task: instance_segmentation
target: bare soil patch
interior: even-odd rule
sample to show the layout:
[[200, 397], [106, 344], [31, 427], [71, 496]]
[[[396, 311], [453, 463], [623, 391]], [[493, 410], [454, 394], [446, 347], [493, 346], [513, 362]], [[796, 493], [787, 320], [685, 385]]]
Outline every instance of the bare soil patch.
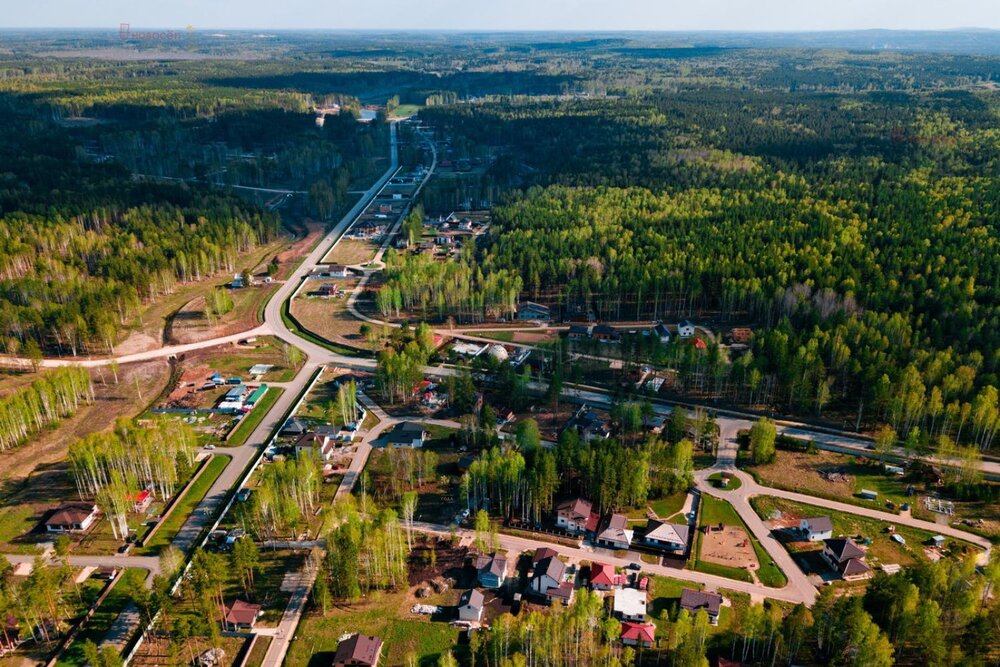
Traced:
[[726, 526], [721, 530], [709, 529], [702, 537], [700, 558], [704, 561], [733, 568], [755, 570], [759, 565], [753, 546], [745, 530], [730, 526]]

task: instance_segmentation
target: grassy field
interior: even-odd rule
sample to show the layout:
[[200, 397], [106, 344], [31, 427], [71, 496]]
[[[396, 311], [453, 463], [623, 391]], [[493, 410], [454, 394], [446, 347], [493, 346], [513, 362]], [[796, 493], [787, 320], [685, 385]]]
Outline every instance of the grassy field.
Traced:
[[724, 488], [722, 485], [722, 473], [714, 473], [708, 477], [708, 481], [715, 487], [723, 490], [732, 491], [740, 488], [742, 484], [741, 480], [736, 477], [730, 477], [728, 483]]
[[266, 635], [257, 635], [254, 644], [246, 661], [243, 667], [259, 667], [262, 665], [264, 658], [271, 643], [271, 637]]
[[99, 644], [120, 613], [131, 602], [130, 591], [137, 587], [142, 585], [147, 574], [146, 570], [131, 568], [126, 570], [104, 601], [89, 620], [84, 628], [57, 663], [57, 667], [81, 666], [86, 663], [83, 653], [83, 646], [88, 640]]
[[188, 355], [189, 360], [196, 358], [200, 363], [210, 366], [212, 370], [220, 372], [224, 377], [245, 377], [250, 367], [256, 364], [270, 364], [275, 367], [262, 377], [262, 381], [286, 382], [293, 378], [302, 366], [303, 360], [294, 367], [288, 367], [285, 362], [285, 355], [283, 350], [284, 342], [272, 336], [259, 337], [254, 345], [225, 346], [208, 350], [206, 354]]
[[252, 433], [263, 420], [284, 391], [282, 388], [270, 387], [260, 401], [241, 422], [223, 444], [226, 447], [235, 447], [243, 445]]
[[662, 498], [658, 499], [649, 503], [650, 508], [662, 519], [667, 519], [680, 512], [682, 508], [687, 495], [685, 491]]
[[364, 263], [375, 257], [380, 245], [365, 239], [342, 238], [337, 244], [321, 261], [325, 264], [336, 264], [350, 266]]
[[[847, 513], [835, 512], [809, 505], [772, 497], [760, 496], [753, 499], [751, 503], [759, 516], [767, 522], [777, 512], [781, 512], [783, 521], [790, 521], [817, 515], [829, 516], [833, 523], [833, 536], [851, 536], [859, 542], [870, 539], [867, 558], [869, 564], [892, 563], [907, 565], [926, 558], [923, 545], [934, 533], [904, 526], [896, 526], [896, 532], [906, 540], [906, 545], [901, 545], [890, 539], [890, 534], [886, 531], [888, 523]], [[819, 544], [794, 543], [785, 545], [795, 555], [821, 548]], [[964, 543], [958, 542], [959, 548]]]
[[204, 497], [215, 481], [230, 462], [230, 458], [226, 456], [217, 456], [208, 462], [205, 469], [196, 481], [178, 501], [172, 512], [166, 519], [149, 542], [141, 548], [136, 550], [140, 555], [157, 555], [164, 548], [170, 544], [196, 506]]
[[284, 662], [287, 667], [305, 667], [309, 665], [330, 664], [340, 636], [346, 633], [359, 632], [380, 637], [384, 643], [382, 664], [388, 666], [407, 665], [407, 654], [414, 654], [419, 665], [429, 667], [436, 664], [440, 655], [454, 647], [458, 640], [459, 630], [445, 623], [432, 622], [425, 616], [414, 615], [408, 612], [414, 601], [407, 592], [391, 593], [375, 592], [359, 603], [338, 605], [324, 616], [314, 609], [304, 616]]

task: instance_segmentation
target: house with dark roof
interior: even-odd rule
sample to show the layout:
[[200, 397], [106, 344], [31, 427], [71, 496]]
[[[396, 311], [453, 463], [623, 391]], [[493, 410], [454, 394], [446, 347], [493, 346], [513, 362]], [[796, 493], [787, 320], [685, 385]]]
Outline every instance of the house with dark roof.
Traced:
[[687, 319], [677, 325], [678, 336], [681, 338], [691, 338], [695, 333], [695, 325]]
[[297, 417], [290, 417], [285, 423], [280, 433], [281, 436], [290, 437], [297, 437], [307, 432], [309, 425]]
[[477, 570], [477, 577], [480, 584], [483, 588], [497, 589], [502, 587], [507, 579], [508, 571], [508, 561], [505, 555], [493, 553], [489, 555], [479, 555], [474, 563]]
[[597, 545], [620, 550], [626, 550], [630, 548], [633, 535], [633, 531], [628, 526], [628, 520], [626, 516], [621, 514], [612, 514], [598, 525], [594, 540]]
[[590, 338], [591, 334], [591, 327], [587, 325], [570, 325], [567, 335], [567, 338], [571, 340], [586, 340]]
[[849, 581], [867, 578], [871, 573], [871, 569], [864, 561], [865, 552], [849, 538], [824, 539], [823, 556], [840, 574], [843, 579]]
[[333, 661], [333, 667], [377, 667], [382, 649], [382, 641], [377, 637], [360, 634], [355, 634], [339, 642]]
[[661, 322], [656, 324], [652, 330], [653, 335], [663, 344], [669, 343], [671, 338], [671, 334], [667, 326]]
[[722, 596], [713, 593], [686, 588], [682, 590], [680, 602], [680, 608], [692, 614], [696, 614], [699, 610], [705, 610], [712, 625], [717, 625], [719, 616], [723, 600]]
[[570, 532], [583, 533], [595, 530], [598, 517], [592, 510], [592, 503], [588, 500], [581, 498], [576, 498], [559, 503], [556, 508], [556, 526]]
[[67, 502], [60, 505], [45, 522], [46, 531], [52, 533], [79, 532], [88, 530], [95, 522], [99, 514], [98, 508], [95, 504], [87, 502]]
[[261, 605], [240, 600], [235, 600], [232, 605], [226, 608], [225, 619], [226, 628], [233, 631], [243, 629], [249, 629], [253, 628], [261, 613]]
[[519, 305], [517, 311], [517, 318], [520, 320], [535, 320], [548, 321], [552, 319], [550, 308], [541, 304], [529, 301]]
[[677, 554], [686, 552], [690, 529], [689, 525], [649, 520], [642, 541], [645, 546]]
[[828, 517], [814, 517], [812, 518], [804, 518], [800, 520], [799, 532], [807, 541], [816, 542], [832, 539], [833, 527], [832, 520]]
[[558, 557], [558, 552], [551, 548], [547, 547], [538, 547], [532, 555], [532, 568], [536, 567], [538, 563], [547, 558], [554, 557]]
[[475, 589], [469, 589], [462, 593], [458, 605], [458, 619], [462, 621], [473, 622], [478, 622], [481, 620], [484, 606], [484, 597], [483, 593]]
[[567, 567], [556, 555], [550, 555], [540, 560], [534, 564], [530, 585], [532, 592], [548, 597], [553, 589], [557, 589], [564, 583]]
[[427, 437], [427, 432], [421, 424], [413, 422], [401, 422], [394, 427], [389, 433], [384, 435], [376, 442], [380, 442], [382, 447], [398, 447], [421, 448]]
[[582, 405], [574, 414], [572, 418], [567, 422], [566, 429], [575, 429], [582, 439], [588, 441], [594, 439], [607, 439], [611, 434], [610, 428], [606, 420], [602, 419], [595, 411], [586, 405]]
[[655, 644], [655, 634], [656, 626], [652, 623], [643, 623], [625, 622], [621, 624], [621, 632], [620, 639], [622, 643], [627, 646], [639, 646], [650, 648]]
[[592, 338], [601, 342], [615, 343], [620, 340], [621, 336], [618, 330], [611, 326], [606, 324], [601, 324], [596, 326], [595, 326], [591, 334]]

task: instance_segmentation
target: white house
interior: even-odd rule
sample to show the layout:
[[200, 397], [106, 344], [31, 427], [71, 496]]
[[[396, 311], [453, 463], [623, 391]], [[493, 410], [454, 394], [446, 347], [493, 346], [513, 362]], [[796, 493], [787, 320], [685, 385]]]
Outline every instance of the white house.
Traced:
[[649, 520], [643, 538], [643, 543], [650, 547], [667, 551], [683, 553], [686, 549], [689, 535], [689, 526], [685, 524], [679, 524]]
[[832, 520], [828, 517], [815, 517], [811, 518], [804, 518], [800, 520], [799, 532], [810, 542], [818, 542], [832, 538], [833, 529]]
[[460, 621], [477, 622], [481, 621], [484, 603], [484, 597], [483, 593], [475, 589], [470, 589], [462, 593], [459, 601], [458, 610], [458, 617]]
[[688, 338], [692, 337], [695, 333], [695, 325], [691, 322], [688, 319], [678, 324], [678, 334], [680, 338]]
[[535, 564], [531, 586], [532, 590], [540, 594], [544, 595], [551, 589], [558, 589], [563, 580], [566, 570], [565, 564], [556, 556], [549, 556], [539, 561]]
[[614, 616], [623, 621], [627, 621], [640, 623], [645, 621], [647, 610], [646, 592], [633, 588], [623, 588], [614, 593], [613, 610]]
[[597, 517], [592, 513], [592, 502], [581, 498], [577, 498], [560, 503], [556, 508], [556, 525], [566, 531], [581, 533], [594, 529]]
[[45, 522], [46, 531], [52, 533], [77, 532], [85, 531], [91, 527], [98, 517], [98, 508], [95, 504], [82, 502], [68, 502], [60, 505], [50, 517]]

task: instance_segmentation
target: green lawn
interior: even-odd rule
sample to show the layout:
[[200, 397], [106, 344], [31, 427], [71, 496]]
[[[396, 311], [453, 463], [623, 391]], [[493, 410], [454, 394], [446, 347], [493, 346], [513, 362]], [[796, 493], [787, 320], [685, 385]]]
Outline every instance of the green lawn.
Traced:
[[724, 488], [722, 485], [722, 473], [714, 473], [708, 477], [708, 481], [715, 487], [723, 490], [732, 491], [740, 488], [742, 484], [741, 480], [736, 477], [730, 477], [728, 483]]
[[359, 632], [379, 637], [384, 641], [383, 655], [387, 658], [385, 665], [407, 665], [406, 655], [412, 653], [416, 655], [418, 664], [424, 667], [436, 666], [439, 656], [456, 645], [460, 631], [446, 623], [432, 622], [426, 617], [412, 615], [409, 611], [410, 602], [405, 592], [395, 593], [373, 592], [359, 603], [338, 605], [324, 617], [314, 610], [304, 616], [284, 662], [287, 667], [306, 667], [312, 663], [317, 653], [322, 653], [328, 662], [336, 648], [340, 636], [346, 633]]
[[665, 520], [681, 511], [687, 495], [685, 491], [662, 498], [658, 499], [648, 504], [658, 517]]
[[282, 388], [269, 387], [265, 394], [224, 443], [224, 447], [234, 447], [243, 445], [255, 429], [263, 420], [283, 392]]
[[6, 544], [32, 530], [38, 522], [34, 512], [31, 507], [24, 505], [14, 505], [0, 508], [0, 544]]
[[266, 635], [257, 635], [254, 644], [246, 661], [243, 667], [259, 667], [262, 665], [264, 658], [271, 643], [271, 637]]
[[196, 506], [200, 503], [216, 480], [231, 460], [228, 456], [215, 456], [208, 464], [200, 476], [196, 481], [179, 500], [171, 513], [162, 524], [149, 543], [135, 551], [144, 555], [157, 555], [162, 549], [170, 544]]
[[83, 646], [88, 640], [99, 644], [118, 616], [131, 600], [130, 592], [136, 587], [143, 585], [147, 572], [141, 569], [131, 568], [125, 571], [108, 596], [94, 614], [87, 622], [83, 630], [69, 647], [57, 663], [57, 667], [81, 666], [86, 663], [83, 654]]

